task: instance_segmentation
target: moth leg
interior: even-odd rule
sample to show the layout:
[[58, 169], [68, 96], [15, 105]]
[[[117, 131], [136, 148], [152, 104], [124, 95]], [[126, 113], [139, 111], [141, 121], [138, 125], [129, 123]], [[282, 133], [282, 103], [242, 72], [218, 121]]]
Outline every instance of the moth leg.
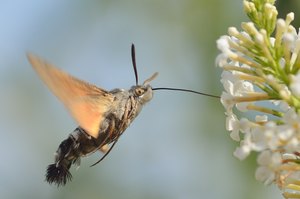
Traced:
[[99, 150], [103, 153], [107, 153], [109, 149], [109, 144], [106, 144], [102, 146]]
[[[110, 121], [110, 124], [107, 135], [104, 141], [103, 140], [103, 144], [99, 149], [100, 151], [104, 153], [104, 156], [103, 154], [102, 158], [92, 165], [91, 166], [91, 167], [94, 166], [103, 160], [109, 153], [112, 149], [113, 147], [116, 143], [120, 135], [121, 134], [117, 134], [114, 138], [113, 135], [115, 131], [115, 120], [113, 117]], [[113, 142], [112, 146], [109, 147], [109, 145], [112, 141]]]

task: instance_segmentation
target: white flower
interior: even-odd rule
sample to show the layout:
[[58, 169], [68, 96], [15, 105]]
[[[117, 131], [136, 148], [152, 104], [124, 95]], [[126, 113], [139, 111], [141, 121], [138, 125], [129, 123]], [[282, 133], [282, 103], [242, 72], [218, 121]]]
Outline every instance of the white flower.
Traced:
[[224, 70], [221, 76], [221, 80], [220, 80], [224, 87], [225, 91], [229, 94], [233, 96], [238, 96], [240, 97], [248, 94], [249, 93], [254, 92], [254, 87], [252, 83], [248, 81], [242, 80], [240, 79], [240, 75], [241, 73], [234, 71], [231, 72], [225, 71]]
[[251, 151], [251, 147], [248, 145], [243, 145], [237, 148], [236, 149], [233, 154], [236, 157], [240, 160], [244, 160], [250, 153]]
[[240, 102], [242, 103], [237, 103], [236, 106], [237, 109], [242, 112], [247, 112], [248, 110], [249, 105], [254, 105], [254, 103], [252, 102]]
[[297, 38], [298, 37], [296, 32], [292, 31], [290, 32], [288, 32], [284, 33], [283, 37], [282, 39], [286, 48], [288, 48], [288, 50], [293, 51], [295, 48], [295, 46]]
[[228, 36], [224, 35], [225, 36], [221, 36], [217, 41], [217, 47], [222, 53], [217, 56], [216, 61], [216, 65], [222, 67], [230, 63], [231, 62], [230, 58], [236, 56], [236, 53], [232, 51], [230, 46], [229, 41], [233, 41], [234, 39]]
[[300, 97], [300, 72], [298, 72], [297, 75], [292, 75], [290, 76], [291, 82], [290, 86], [289, 86], [292, 92], [292, 93], [298, 97]]
[[277, 167], [281, 165], [282, 159], [281, 154], [278, 152], [272, 152], [268, 150], [266, 150], [259, 154], [257, 161], [260, 166], [260, 167], [257, 168], [255, 175], [256, 179], [265, 183], [265, 184], [269, 184], [273, 182], [275, 179], [276, 175], [275, 173], [277, 169]]
[[251, 127], [251, 122], [249, 122], [249, 120], [245, 118], [243, 118], [240, 120], [238, 120], [237, 116], [232, 113], [232, 114], [225, 113], [227, 114], [226, 121], [226, 130], [231, 131], [230, 136], [233, 140], [238, 141], [240, 141], [240, 132], [245, 133], [249, 131]]
[[223, 35], [225, 36], [221, 36], [217, 41], [217, 48], [221, 51], [226, 55], [230, 54], [231, 53], [230, 46], [228, 42], [228, 41], [230, 38], [229, 36]]
[[245, 134], [244, 141], [243, 139], [240, 143], [240, 147], [236, 148], [236, 149], [233, 154], [234, 154], [234, 156], [241, 160], [244, 160], [250, 153], [252, 149], [252, 142], [251, 142], [249, 134]]
[[228, 114], [228, 116], [226, 118], [226, 130], [231, 131], [230, 136], [233, 140], [238, 141], [240, 141], [239, 131], [240, 131], [239, 125], [239, 121], [235, 115], [233, 114]]
[[256, 169], [255, 176], [256, 180], [263, 182], [266, 184], [270, 184], [275, 180], [275, 176], [274, 172], [269, 169], [266, 167], [259, 167]]
[[[221, 101], [227, 112], [231, 112], [233, 107], [237, 102], [235, 97], [241, 97], [246, 96], [250, 93], [254, 92], [254, 87], [252, 83], [248, 81], [241, 80], [239, 77], [240, 73], [238, 72], [232, 72], [224, 71], [222, 74], [221, 83], [223, 84], [225, 92], [222, 93], [221, 97]], [[247, 107], [250, 102], [246, 102], [242, 103], [238, 103], [237, 108], [241, 110], [246, 111]]]
[[256, 127], [251, 129], [250, 133], [249, 134], [251, 135], [251, 139], [253, 143], [252, 149], [256, 151], [261, 151], [266, 149], [268, 145], [268, 140], [267, 138], [268, 136], [264, 130], [265, 130], [265, 127], [258, 126]]
[[285, 147], [286, 151], [287, 152], [292, 153], [296, 151], [300, 151], [300, 144], [299, 140], [300, 141], [297, 137], [292, 137], [294, 138], [291, 138], [288, 142]]
[[268, 120], [268, 116], [266, 115], [258, 115], [255, 117], [255, 121], [260, 122], [267, 122]]
[[[277, 19], [277, 11], [273, 1], [265, 0], [258, 1], [250, 0], [244, 0], [244, 9], [251, 21], [242, 23], [240, 32], [235, 26], [228, 29], [228, 35], [222, 36], [217, 42], [217, 47], [221, 52], [216, 59], [216, 63], [223, 69], [221, 80], [224, 90], [221, 96], [221, 101], [225, 109], [226, 121], [226, 128], [230, 133], [230, 137], [240, 143], [234, 152], [234, 156], [241, 160], [245, 159], [251, 152], [258, 152], [258, 158], [257, 159], [258, 167], [255, 174], [256, 179], [267, 184], [276, 183], [281, 189], [287, 187], [289, 182], [292, 184], [296, 181], [300, 183], [300, 71], [299, 67], [300, 63], [300, 31], [297, 31], [291, 24], [294, 18], [294, 13], [287, 14], [286, 19]], [[237, 112], [243, 112], [243, 117], [239, 117]], [[300, 198], [300, 190], [296, 197]], [[288, 181], [293, 177], [295, 181]]]
[[232, 109], [236, 102], [235, 101], [234, 97], [226, 92], [223, 92], [221, 96], [221, 100], [220, 100], [223, 105], [225, 108], [227, 113], [232, 113]]
[[272, 102], [276, 105], [277, 104], [280, 109], [284, 112], [287, 112], [291, 107], [284, 101], [274, 101]]

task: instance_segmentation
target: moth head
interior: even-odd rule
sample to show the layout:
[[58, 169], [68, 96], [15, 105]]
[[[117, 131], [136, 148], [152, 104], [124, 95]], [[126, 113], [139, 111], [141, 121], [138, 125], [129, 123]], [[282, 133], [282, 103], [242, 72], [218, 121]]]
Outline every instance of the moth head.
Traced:
[[153, 92], [152, 88], [150, 84], [150, 80], [151, 82], [158, 74], [159, 73], [154, 73], [150, 78], [146, 79], [142, 85], [137, 85], [132, 87], [131, 90], [132, 93], [135, 98], [142, 104], [144, 104], [151, 100], [153, 96]]

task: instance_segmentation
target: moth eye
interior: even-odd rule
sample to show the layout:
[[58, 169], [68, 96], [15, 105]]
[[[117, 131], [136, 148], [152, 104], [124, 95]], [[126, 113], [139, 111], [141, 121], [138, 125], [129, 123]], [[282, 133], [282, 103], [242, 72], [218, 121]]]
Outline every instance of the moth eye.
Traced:
[[135, 93], [138, 97], [139, 96], [143, 95], [145, 91], [143, 91], [145, 90], [141, 88], [137, 88], [136, 90], [135, 88]]

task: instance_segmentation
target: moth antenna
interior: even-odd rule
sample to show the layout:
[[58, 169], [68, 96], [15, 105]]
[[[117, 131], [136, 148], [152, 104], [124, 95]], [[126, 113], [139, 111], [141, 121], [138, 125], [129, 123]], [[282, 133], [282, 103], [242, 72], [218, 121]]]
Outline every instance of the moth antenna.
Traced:
[[111, 151], [117, 142], [118, 140], [117, 138], [109, 149], [103, 156], [104, 157], [100, 157], [102, 158], [100, 159], [96, 162], [89, 167], [92, 167], [96, 165], [102, 161]]
[[164, 87], [160, 87], [162, 88], [152, 88], [152, 90], [168, 90], [177, 91], [188, 92], [197, 94], [210, 97], [216, 98], [220, 98], [220, 96], [209, 94], [205, 93], [192, 90], [188, 89], [176, 88]]
[[133, 67], [136, 81], [136, 85], [138, 85], [138, 75], [136, 63], [135, 54], [135, 47], [133, 43], [131, 46], [131, 55]]
[[158, 72], [155, 72], [152, 76], [144, 81], [143, 85], [147, 85], [158, 76]]

